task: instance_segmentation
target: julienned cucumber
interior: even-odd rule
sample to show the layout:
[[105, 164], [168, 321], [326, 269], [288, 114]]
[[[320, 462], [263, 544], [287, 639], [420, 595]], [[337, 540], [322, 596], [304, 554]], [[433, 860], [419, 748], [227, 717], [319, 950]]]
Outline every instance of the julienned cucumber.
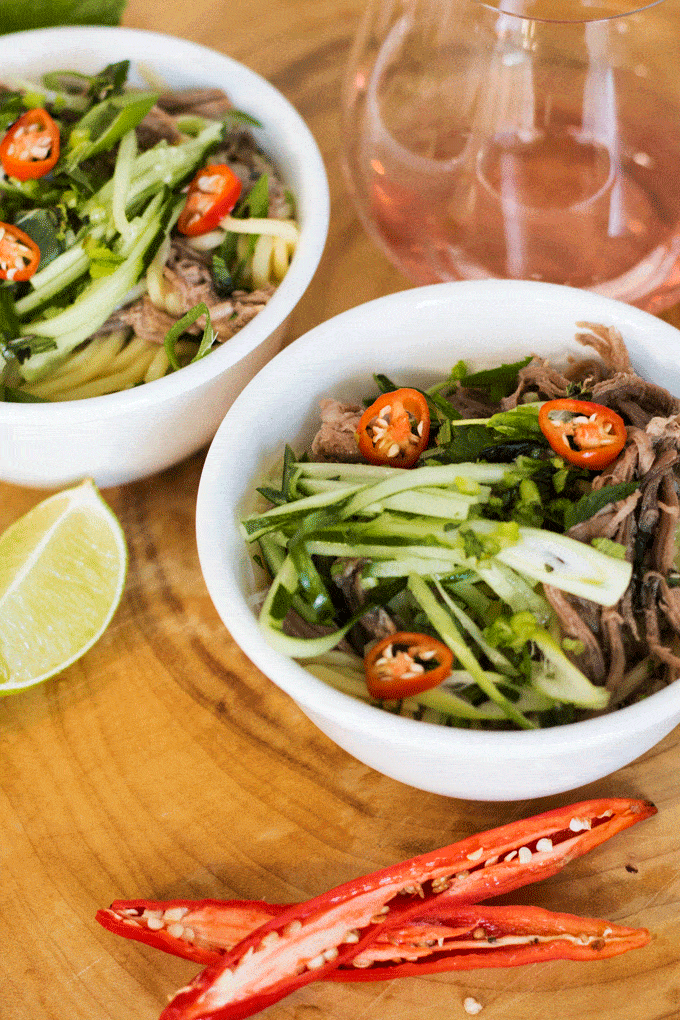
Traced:
[[[135, 156], [133, 145], [123, 146], [125, 198], [121, 199], [121, 172], [84, 203], [78, 213], [89, 223], [88, 238], [108, 244], [124, 261], [110, 274], [85, 284], [78, 297], [63, 311], [48, 315], [47, 302], [78, 281], [86, 282], [90, 260], [82, 237], [69, 249], [59, 256], [32, 280], [33, 290], [17, 303], [17, 312], [22, 319], [22, 335], [53, 338], [57, 344], [54, 349], [32, 355], [21, 365], [21, 374], [28, 383], [39, 379], [71, 351], [95, 332], [124, 300], [143, 275], [157, 248], [172, 228], [184, 203], [184, 196], [172, 192], [198, 169], [210, 149], [220, 141], [224, 129], [221, 121], [213, 121], [197, 137], [173, 146], [161, 143]], [[26, 323], [25, 318], [44, 306], [43, 317]]]
[[[463, 507], [453, 519], [427, 516], [428, 498], [457, 497], [467, 485], [490, 485], [503, 480], [510, 468], [497, 464], [472, 463], [430, 466], [378, 475], [357, 471], [357, 465], [322, 465], [328, 474], [331, 468], [339, 488], [314, 493], [247, 517], [241, 523], [242, 534], [250, 543], [266, 533], [295, 528], [313, 512], [324, 511], [317, 530], [306, 533], [305, 540], [315, 555], [357, 557], [380, 561], [421, 561], [429, 575], [450, 574], [457, 564], [483, 569], [499, 563], [534, 582], [538, 580], [606, 606], [614, 605], [626, 590], [633, 570], [630, 564], [563, 535], [539, 529], [463, 516]], [[408, 492], [425, 508], [425, 523], [418, 529], [418, 517], [385, 508], [385, 502], [396, 495]], [[307, 471], [316, 479], [322, 474], [318, 465], [296, 464], [292, 487], [300, 485]], [[471, 551], [465, 534], [475, 536], [479, 547]], [[399, 570], [377, 570], [378, 576], [398, 576]], [[355, 487], [363, 475], [368, 480], [359, 488]], [[437, 561], [428, 573], [427, 561]], [[484, 504], [483, 489], [477, 498]], [[414, 571], [406, 568], [404, 575]]]
[[27, 381], [37, 380], [52, 366], [103, 325], [112, 312], [139, 279], [154, 253], [179, 213], [183, 202], [159, 194], [149, 205], [141, 218], [142, 224], [136, 241], [126, 260], [110, 275], [93, 281], [66, 310], [51, 317], [29, 323], [22, 327], [22, 334], [52, 337], [56, 343], [55, 349], [33, 355], [22, 366], [22, 374]]
[[[359, 682], [350, 668], [332, 674], [339, 642], [371, 606], [387, 605], [394, 595], [410, 598], [435, 632], [451, 648], [468, 684], [465, 694], [444, 685], [418, 696], [406, 714], [425, 711], [473, 721], [505, 719], [524, 730], [539, 725], [526, 714], [548, 712], [563, 703], [594, 710], [606, 708], [608, 693], [595, 685], [570, 661], [548, 629], [551, 607], [535, 583], [539, 580], [609, 606], [624, 594], [632, 572], [629, 564], [560, 534], [481, 517], [494, 485], [505, 482], [514, 465], [478, 464], [433, 465], [407, 470], [369, 466], [295, 462], [288, 452], [281, 491], [265, 488], [274, 498], [274, 507], [243, 519], [241, 531], [248, 542], [259, 541], [263, 558], [274, 579], [260, 613], [260, 622], [269, 643], [283, 654], [311, 663], [313, 673], [348, 691]], [[365, 600], [350, 620], [334, 621], [323, 564], [359, 564]], [[315, 638], [292, 637], [283, 631], [283, 621], [292, 608], [309, 623], [330, 623], [329, 631]], [[483, 630], [460, 603], [485, 622], [493, 600], [489, 589], [507, 609], [500, 630]], [[539, 651], [523, 663], [502, 651], [503, 647]], [[479, 692], [469, 701], [466, 693]]]

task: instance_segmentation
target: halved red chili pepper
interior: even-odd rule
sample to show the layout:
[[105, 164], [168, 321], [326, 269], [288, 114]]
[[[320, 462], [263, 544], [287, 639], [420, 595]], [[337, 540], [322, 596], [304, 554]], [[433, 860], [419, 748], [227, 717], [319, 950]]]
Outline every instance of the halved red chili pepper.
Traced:
[[48, 112], [40, 107], [28, 111], [20, 117], [8, 130], [0, 143], [0, 162], [8, 175], [22, 181], [40, 178], [47, 174], [57, 163], [60, 152], [60, 135], [58, 126]]
[[541, 429], [553, 450], [567, 462], [594, 470], [600, 470], [615, 460], [625, 445], [627, 434], [624, 421], [615, 411], [596, 403], [565, 398], [545, 402], [540, 408], [538, 421]]
[[[455, 844], [374, 873], [287, 909], [262, 925], [180, 991], [163, 1012], [160, 1020], [242, 1020], [279, 1000], [308, 982], [359, 969], [352, 964], [369, 947], [385, 946], [392, 936], [443, 919], [449, 927], [460, 928], [455, 910], [552, 875], [570, 861], [625, 828], [655, 813], [655, 807], [646, 801], [622, 799], [607, 799], [578, 803], [476, 835]], [[565, 948], [555, 937], [559, 929], [546, 923], [536, 936], [540, 943], [522, 951], [520, 963], [542, 958]], [[599, 938], [607, 945], [607, 935], [598, 922], [583, 922], [585, 933], [593, 939], [592, 956], [598, 955]], [[628, 949], [643, 944], [647, 933], [620, 934]], [[390, 965], [390, 977], [397, 977], [414, 963]], [[518, 925], [535, 923], [536, 918], [526, 921], [525, 908], [507, 908], [518, 911]], [[557, 944], [550, 950], [542, 950], [541, 931]], [[456, 969], [445, 965], [443, 955], [438, 969]], [[622, 948], [616, 937], [609, 944]], [[507, 916], [504, 931], [510, 936]], [[500, 959], [512, 959], [506, 952]], [[523, 936], [522, 946], [530, 945]]]
[[241, 193], [242, 187], [241, 181], [225, 163], [206, 166], [197, 173], [190, 184], [185, 205], [178, 219], [178, 230], [188, 236], [195, 236], [206, 233], [217, 227], [221, 219], [232, 211]]
[[646, 945], [650, 938], [648, 930], [620, 926], [606, 920], [553, 912], [534, 906], [481, 906], [473, 904], [449, 905], [439, 903], [434, 913], [425, 907], [403, 929], [392, 925], [367, 947], [355, 955], [350, 965], [341, 965], [326, 978], [334, 981], [381, 980], [446, 971], [494, 967], [510, 967], [554, 959], [589, 960], [607, 958]]
[[40, 262], [41, 254], [38, 246], [31, 237], [12, 224], [0, 222], [0, 278], [18, 282], [28, 280], [36, 271]]
[[139, 941], [168, 953], [205, 965], [219, 962], [227, 951], [267, 921], [289, 909], [290, 905], [279, 905], [258, 901], [224, 901], [207, 899], [199, 901], [181, 900], [166, 901], [136, 900], [112, 902], [111, 907], [97, 911], [96, 920], [107, 930], [127, 938]]
[[358, 444], [360, 452], [369, 463], [404, 468], [412, 467], [429, 444], [430, 418], [427, 402], [423, 394], [414, 389], [402, 388], [382, 395], [363, 413], [358, 426]]
[[[592, 959], [613, 956], [644, 945], [650, 940], [648, 930], [617, 926], [608, 921], [552, 912], [533, 906], [484, 907], [475, 904], [449, 905], [440, 901], [434, 913], [426, 907], [420, 908], [424, 915], [409, 913], [408, 921], [386, 924], [375, 938], [350, 960], [324, 976], [326, 981], [377, 981], [440, 971], [513, 966], [545, 959]], [[97, 911], [96, 920], [110, 931], [192, 961], [210, 965], [219, 963], [229, 950], [271, 918], [279, 915], [289, 907], [251, 901], [137, 901], [116, 901], [109, 909]]]
[[437, 687], [450, 674], [453, 662], [453, 655], [449, 648], [439, 640], [424, 634], [408, 632], [397, 632], [382, 639], [367, 652], [364, 658], [366, 685], [372, 697], [381, 700], [400, 699]]

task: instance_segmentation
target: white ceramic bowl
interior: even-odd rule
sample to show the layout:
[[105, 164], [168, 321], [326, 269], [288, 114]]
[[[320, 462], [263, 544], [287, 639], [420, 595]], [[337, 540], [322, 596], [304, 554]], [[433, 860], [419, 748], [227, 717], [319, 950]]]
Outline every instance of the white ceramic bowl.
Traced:
[[202, 86], [223, 88], [235, 105], [253, 115], [264, 127], [253, 132], [266, 152], [275, 160], [297, 200], [301, 232], [300, 243], [286, 277], [264, 309], [234, 337], [203, 360], [155, 382], [123, 392], [83, 400], [40, 404], [0, 403], [0, 479], [29, 486], [56, 487], [91, 476], [100, 486], [121, 484], [161, 471], [209, 443], [232, 401], [248, 381], [282, 347], [287, 319], [307, 288], [318, 265], [327, 235], [330, 198], [324, 166], [317, 145], [301, 117], [278, 91], [257, 74], [228, 57], [201, 46], [165, 35], [123, 28], [86, 27], [38, 30], [0, 37], [0, 78], [17, 74], [34, 80], [47, 70], [66, 68], [91, 73], [111, 62], [131, 59], [131, 80], [143, 84], [134, 69], [140, 61], [174, 88]]
[[487, 732], [448, 728], [394, 716], [332, 689], [291, 660], [271, 649], [263, 638], [248, 600], [254, 589], [254, 574], [238, 525], [264, 469], [288, 441], [296, 451], [305, 448], [318, 424], [318, 399], [326, 395], [355, 400], [371, 390], [371, 375], [379, 370], [403, 385], [427, 385], [445, 375], [460, 358], [479, 368], [535, 353], [560, 361], [569, 351], [584, 356], [584, 348], [574, 343], [575, 322], [585, 320], [619, 327], [638, 372], [680, 394], [680, 331], [638, 309], [582, 291], [543, 283], [487, 281], [443, 284], [406, 291], [365, 304], [329, 320], [290, 345], [256, 376], [229, 411], [210, 448], [198, 491], [197, 528], [200, 562], [213, 602], [234, 639], [265, 675], [290, 695], [308, 717], [341, 747], [378, 771], [417, 788], [449, 796], [479, 800], [527, 799], [571, 790], [616, 771], [655, 744], [680, 721], [680, 681], [636, 705], [596, 719], [539, 731]]

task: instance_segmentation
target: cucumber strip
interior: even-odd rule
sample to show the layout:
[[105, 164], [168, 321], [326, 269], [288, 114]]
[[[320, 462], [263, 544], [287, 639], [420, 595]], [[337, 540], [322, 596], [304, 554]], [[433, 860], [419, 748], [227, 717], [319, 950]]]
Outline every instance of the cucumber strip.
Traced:
[[345, 482], [338, 479], [304, 478], [296, 478], [296, 490], [307, 495], [311, 495], [322, 492], [331, 492], [350, 489], [356, 491], [363, 487], [365, 483], [359, 482], [353, 485], [349, 485]]
[[532, 673], [532, 683], [538, 690], [557, 701], [570, 703], [580, 707], [600, 711], [608, 706], [610, 695], [606, 688], [596, 686], [571, 662], [551, 635], [541, 627], [532, 635], [531, 639], [543, 654], [544, 660]]
[[91, 260], [79, 242], [52, 261], [40, 273], [36, 273], [30, 280], [33, 290], [17, 301], [15, 306], [17, 314], [22, 317], [40, 307], [46, 301], [64, 289], [87, 272]]
[[491, 491], [485, 486], [478, 495], [450, 492], [443, 494], [427, 488], [399, 492], [386, 497], [379, 502], [370, 504], [363, 509], [365, 513], [377, 513], [383, 508], [435, 518], [446, 518], [452, 521], [462, 521], [467, 519], [471, 507], [486, 501]]
[[537, 724], [531, 721], [507, 698], [498, 690], [491, 677], [482, 669], [474, 655], [460, 634], [452, 617], [439, 602], [423, 579], [415, 575], [410, 575], [408, 581], [408, 587], [411, 593], [423, 610], [433, 626], [464, 668], [472, 675], [474, 681], [489, 699], [498, 705], [509, 719], [522, 729], [535, 729]]
[[[490, 493], [489, 487], [480, 487], [480, 493], [476, 495], [454, 492], [445, 492], [428, 486], [421, 489], [397, 493], [365, 508], [365, 513], [378, 513], [383, 509], [387, 509], [429, 517], [444, 518], [448, 521], [462, 521], [467, 519], [471, 507], [486, 501]], [[347, 484], [337, 479], [299, 478], [296, 483], [298, 490], [306, 494], [337, 491]], [[357, 482], [354, 488], [356, 492], [363, 487], [362, 483]]]
[[[263, 561], [273, 578], [280, 571], [286, 558], [286, 551], [271, 533], [261, 537], [259, 544]], [[291, 597], [291, 608], [301, 616], [307, 623], [314, 624], [318, 623], [318, 614], [308, 604], [305, 600], [296, 593]]]
[[162, 212], [163, 196], [159, 194], [152, 202], [144, 218], [146, 224], [128, 257], [112, 274], [92, 282], [66, 310], [52, 317], [26, 324], [22, 329], [22, 334], [52, 337], [57, 343], [56, 349], [37, 354], [26, 360], [21, 367], [22, 376], [28, 381], [34, 381], [41, 376], [56, 362], [60, 360], [101, 326], [137, 281], [144, 268], [144, 257], [162, 229]]
[[396, 493], [409, 489], [417, 489], [423, 486], [436, 486], [455, 485], [458, 479], [486, 484], [492, 484], [502, 480], [507, 470], [504, 465], [486, 464], [472, 464], [440, 465], [412, 469], [368, 486], [354, 495], [341, 511], [341, 517], [347, 518]]
[[131, 225], [127, 218], [126, 212], [127, 196], [130, 186], [133, 165], [137, 152], [136, 132], [132, 129], [120, 140], [113, 177], [112, 212], [113, 222], [116, 229], [124, 238], [130, 231]]
[[260, 616], [260, 624], [267, 643], [274, 649], [282, 654], [295, 659], [304, 659], [320, 655], [334, 648], [353, 626], [355, 621], [349, 622], [339, 629], [315, 638], [299, 638], [284, 634], [281, 630], [271, 625], [263, 609]]
[[517, 670], [505, 655], [487, 641], [482, 631], [472, 619], [449, 595], [438, 580], [435, 585], [440, 596], [447, 607], [489, 660], [500, 673], [510, 676], [517, 676]]
[[481, 618], [487, 618], [493, 602], [480, 588], [477, 584], [469, 580], [461, 580], [449, 583], [449, 589], [456, 595]]
[[[212, 123], [194, 139], [172, 146], [162, 142], [137, 156], [131, 168], [131, 179], [126, 202], [126, 216], [148, 194], [153, 194], [164, 187], [173, 188], [197, 169], [209, 149], [221, 139], [223, 125], [217, 121]], [[82, 212], [91, 222], [112, 224], [112, 210], [114, 183], [111, 178], [84, 204]]]
[[334, 463], [301, 461], [294, 464], [294, 469], [298, 471], [302, 477], [336, 479], [344, 482], [359, 481], [365, 484], [371, 481], [392, 477], [397, 474], [409, 475], [410, 470], [386, 466], [372, 465], [361, 463]]
[[463, 550], [451, 549], [435, 546], [413, 545], [396, 546], [384, 544], [355, 542], [356, 543], [327, 541], [322, 539], [309, 539], [306, 544], [310, 554], [340, 558], [370, 558], [381, 560], [419, 559], [427, 563], [431, 561], [440, 561], [450, 566], [458, 566], [466, 560]]
[[549, 585], [604, 606], [613, 606], [621, 599], [627, 588], [632, 575], [632, 564], [622, 559], [611, 557], [584, 543], [560, 534], [536, 528], [520, 527], [520, 542], [502, 549], [497, 555], [497, 559], [521, 573]]
[[550, 619], [552, 611], [549, 604], [543, 595], [535, 591], [523, 577], [510, 568], [496, 560], [490, 560], [476, 565], [475, 569], [479, 576], [496, 594], [504, 602], [515, 612], [519, 612], [529, 609], [539, 622], [544, 624]]
[[243, 519], [240, 524], [240, 531], [246, 541], [251, 542], [270, 531], [277, 530], [318, 509], [332, 506], [336, 503], [340, 503], [355, 492], [355, 488], [351, 486], [344, 489], [314, 494], [300, 499], [291, 503], [280, 504], [258, 514], [253, 514]]
[[450, 561], [444, 559], [408, 557], [408, 558], [377, 561], [367, 564], [362, 575], [365, 586], [368, 579], [407, 577], [412, 574], [430, 578], [440, 577], [447, 578], [454, 574], [458, 568]]

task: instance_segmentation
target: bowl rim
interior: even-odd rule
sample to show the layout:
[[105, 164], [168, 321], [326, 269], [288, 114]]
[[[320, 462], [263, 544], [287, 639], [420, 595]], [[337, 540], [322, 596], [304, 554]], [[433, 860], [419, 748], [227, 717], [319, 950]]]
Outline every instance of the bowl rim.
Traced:
[[548, 750], [581, 749], [607, 745], [615, 731], [621, 731], [621, 719], [632, 734], [655, 728], [666, 716], [680, 712], [680, 679], [636, 704], [593, 718], [550, 728], [500, 731], [457, 728], [397, 716], [351, 697], [312, 675], [294, 660], [267, 645], [238, 583], [236, 559], [223, 553], [220, 544], [228, 530], [230, 552], [238, 549], [233, 536], [241, 541], [231, 506], [227, 520], [223, 506], [225, 491], [222, 484], [227, 468], [233, 424], [254, 401], [253, 396], [313, 348], [318, 349], [324, 335], [340, 326], [347, 330], [358, 329], [364, 321], [415, 303], [425, 308], [428, 303], [465, 296], [471, 301], [486, 293], [488, 300], [501, 301], [503, 292], [514, 292], [516, 299], [529, 301], [540, 295], [557, 302], [565, 311], [583, 303], [615, 314], [620, 323], [624, 316], [643, 333], [651, 329], [680, 346], [680, 330], [642, 310], [607, 297], [559, 285], [533, 281], [487, 280], [440, 283], [393, 293], [351, 308], [314, 327], [275, 356], [248, 384], [228, 411], [209, 449], [200, 479], [196, 509], [196, 533], [200, 564], [208, 591], [217, 611], [237, 644], [271, 682], [286, 692], [303, 709], [341, 727], [348, 727], [386, 742], [394, 738], [416, 750], [426, 741], [430, 752], [451, 750], [453, 733], [458, 746], [478, 759], [483, 751], [507, 755], [509, 760]]
[[[55, 38], [68, 37], [74, 47], [79, 45], [86, 49], [108, 50], [115, 38], [116, 50], [136, 44], [140, 51], [145, 47], [159, 62], [170, 63], [172, 51], [179, 51], [179, 57], [199, 68], [206, 62], [225, 69], [225, 91], [229, 91], [229, 74], [254, 87], [262, 98], [257, 106], [267, 106], [269, 122], [284, 128], [295, 140], [295, 150], [300, 152], [300, 189], [305, 206], [300, 224], [300, 240], [286, 276], [262, 310], [233, 337], [199, 361], [143, 386], [90, 398], [44, 404], [0, 402], [0, 423], [21, 425], [55, 423], [121, 414], [131, 407], [138, 408], [172, 399], [176, 395], [188, 393], [227, 371], [252, 352], [285, 321], [305, 293], [319, 265], [326, 243], [330, 219], [330, 191], [323, 158], [311, 130], [290, 101], [263, 76], [231, 57], [207, 46], [166, 33], [122, 26], [58, 26], [0, 35], [0, 61], [4, 49], [19, 49], [23, 57], [28, 43], [31, 53], [24, 59], [36, 59], [40, 45], [53, 50]], [[262, 133], [266, 139], [267, 126], [265, 122]]]

